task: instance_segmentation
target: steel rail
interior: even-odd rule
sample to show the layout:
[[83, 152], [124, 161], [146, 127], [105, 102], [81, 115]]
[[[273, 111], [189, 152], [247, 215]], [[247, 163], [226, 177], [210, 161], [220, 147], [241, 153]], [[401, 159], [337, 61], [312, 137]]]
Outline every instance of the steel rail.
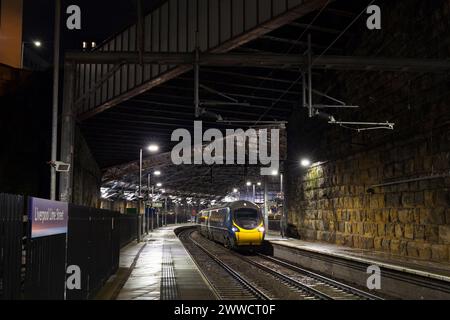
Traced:
[[265, 255], [258, 253], [259, 256], [267, 260], [292, 270], [298, 272], [327, 284], [341, 289], [345, 291], [364, 298], [372, 300], [383, 300], [382, 298], [353, 287], [324, 276], [291, 264], [276, 258]]
[[323, 300], [332, 300], [334, 298], [318, 290], [304, 284], [294, 279], [268, 267], [239, 254], [232, 252], [232, 254], [238, 257], [248, 263], [266, 272], [287, 283], [306, 293], [313, 295], [313, 296]]
[[190, 231], [188, 237], [189, 241], [190, 241], [207, 255], [215, 262], [226, 271], [235, 279], [248, 290], [258, 299], [263, 300], [272, 300], [263, 292], [241, 276], [239, 273], [227, 265], [208, 250], [192, 238], [191, 234], [196, 231]]

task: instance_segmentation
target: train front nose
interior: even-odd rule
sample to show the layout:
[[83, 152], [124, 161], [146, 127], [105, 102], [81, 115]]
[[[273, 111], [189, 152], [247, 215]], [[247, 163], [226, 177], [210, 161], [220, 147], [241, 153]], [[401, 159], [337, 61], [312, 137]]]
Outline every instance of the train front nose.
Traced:
[[264, 239], [265, 232], [264, 227], [260, 227], [250, 230], [240, 229], [240, 231], [235, 233], [238, 245], [240, 246], [253, 245], [261, 245]]

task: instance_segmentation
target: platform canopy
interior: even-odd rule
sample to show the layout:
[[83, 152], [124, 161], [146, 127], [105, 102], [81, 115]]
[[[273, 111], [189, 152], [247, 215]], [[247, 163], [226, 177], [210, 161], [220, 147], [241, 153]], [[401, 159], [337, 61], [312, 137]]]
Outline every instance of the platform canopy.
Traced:
[[307, 35], [311, 35], [314, 60], [314, 76], [335, 70], [398, 71], [435, 71], [448, 70], [450, 66], [446, 61], [423, 61], [376, 57], [346, 57], [349, 40], [354, 36], [351, 27], [371, 1], [286, 0], [164, 0], [150, 12], [138, 14], [137, 22], [108, 39], [92, 52], [67, 53], [66, 64], [75, 67], [74, 109], [88, 143], [105, 174], [104, 183], [135, 187], [138, 182], [138, 168], [139, 149], [156, 142], [161, 148], [160, 158], [144, 154], [144, 176], [158, 168], [167, 170], [162, 183], [169, 185], [173, 192], [214, 196], [224, 195], [236, 185], [244, 183], [246, 179], [258, 179], [257, 169], [246, 166], [197, 166], [173, 166], [167, 156], [174, 144], [170, 142], [171, 133], [178, 128], [192, 129], [195, 118], [194, 102], [195, 98], [193, 65], [197, 63], [200, 67], [200, 82], [199, 97], [202, 108], [224, 121], [204, 120], [204, 129], [250, 128], [288, 121], [293, 109], [302, 107], [301, 74], [305, 67], [305, 53], [308, 48]]

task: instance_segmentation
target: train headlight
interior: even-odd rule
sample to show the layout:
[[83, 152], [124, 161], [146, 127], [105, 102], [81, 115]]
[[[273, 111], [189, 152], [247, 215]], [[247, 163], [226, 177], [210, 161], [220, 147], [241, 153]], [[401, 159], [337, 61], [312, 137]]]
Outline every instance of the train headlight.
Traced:
[[231, 229], [233, 232], [238, 232], [239, 230], [239, 229], [233, 226]]
[[264, 232], [265, 230], [265, 228], [263, 227], [259, 227], [258, 231], [260, 232]]

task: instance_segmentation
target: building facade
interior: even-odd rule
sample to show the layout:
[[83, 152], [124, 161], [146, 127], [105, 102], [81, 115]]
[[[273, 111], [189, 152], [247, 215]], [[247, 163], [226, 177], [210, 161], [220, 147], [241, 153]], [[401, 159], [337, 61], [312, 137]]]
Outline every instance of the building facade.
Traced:
[[0, 63], [12, 67], [17, 68], [21, 68], [22, 44], [22, 31], [23, 9], [23, 0], [0, 0]]

